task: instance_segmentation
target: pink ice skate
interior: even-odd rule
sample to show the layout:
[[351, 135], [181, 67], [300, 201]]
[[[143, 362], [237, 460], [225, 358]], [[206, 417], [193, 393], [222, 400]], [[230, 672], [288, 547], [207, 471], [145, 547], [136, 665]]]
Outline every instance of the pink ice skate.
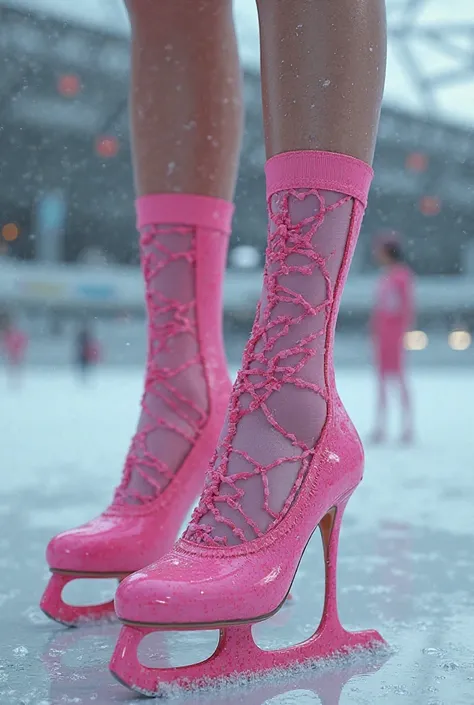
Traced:
[[[360, 227], [372, 173], [367, 164], [341, 155], [316, 152], [296, 152], [278, 155], [270, 160], [266, 167], [270, 224], [263, 292], [249, 343], [231, 396], [226, 422], [209, 471], [202, 497], [185, 534], [166, 556], [122, 582], [116, 594], [116, 613], [124, 624], [111, 663], [111, 672], [131, 689], [150, 695], [160, 694], [171, 684], [185, 687], [215, 682], [223, 678], [261, 674], [277, 668], [308, 664], [317, 659], [385, 643], [375, 631], [348, 633], [340, 623], [337, 609], [336, 566], [340, 527], [347, 501], [363, 477], [363, 448], [337, 393], [333, 366], [333, 340], [340, 299]], [[252, 638], [252, 625], [275, 614], [285, 602], [307, 544], [318, 527], [324, 544], [326, 583], [324, 613], [316, 633], [304, 643], [274, 652], [259, 649]], [[205, 662], [179, 668], [153, 669], [141, 665], [136, 652], [141, 639], [153, 630], [194, 630], [219, 628], [221, 638], [216, 652]]]
[[[165, 554], [173, 545], [187, 513], [202, 489], [205, 467], [214, 450], [223, 421], [231, 388], [221, 334], [222, 283], [232, 211], [232, 204], [207, 197], [184, 195], [157, 195], [143, 197], [138, 203], [139, 222], [149, 321], [149, 350], [141, 419], [126, 461], [122, 482], [116, 491], [113, 502], [103, 514], [84, 525], [54, 537], [47, 548], [47, 560], [53, 574], [41, 601], [41, 607], [48, 616], [66, 625], [75, 625], [82, 620], [97, 620], [115, 615], [113, 602], [91, 606], [73, 606], [63, 601], [62, 592], [67, 583], [78, 578], [115, 578], [119, 581]], [[164, 296], [160, 278], [168, 275]]]

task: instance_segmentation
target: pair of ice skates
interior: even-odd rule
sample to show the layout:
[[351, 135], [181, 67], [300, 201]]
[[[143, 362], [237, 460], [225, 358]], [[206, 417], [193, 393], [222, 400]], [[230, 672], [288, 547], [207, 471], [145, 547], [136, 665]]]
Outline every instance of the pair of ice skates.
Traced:
[[[142, 201], [141, 226], [170, 222], [193, 228], [194, 254], [185, 253], [197, 277], [194, 308], [197, 342], [207, 388], [207, 412], [201, 415], [189, 454], [156, 498], [148, 496], [138, 503], [123, 500], [130, 473], [130, 466], [111, 506], [98, 518], [51, 541], [46, 555], [53, 575], [41, 602], [42, 609], [53, 618], [68, 625], [108, 616], [114, 613], [114, 603], [76, 609], [62, 601], [62, 588], [73, 579], [115, 577], [120, 581], [115, 600], [115, 612], [124, 625], [111, 662], [112, 673], [123, 683], [140, 692], [156, 695], [165, 684], [197, 685], [232, 676], [253, 674], [298, 664], [383, 642], [377, 632], [348, 633], [341, 625], [337, 612], [336, 569], [339, 534], [345, 505], [363, 477], [363, 452], [359, 437], [337, 394], [332, 358], [334, 331], [343, 287], [359, 231], [372, 173], [369, 166], [351, 157], [320, 152], [296, 152], [275, 156], [266, 166], [270, 225], [263, 296], [231, 395], [222, 345], [216, 339], [221, 313], [220, 291], [226, 242], [216, 231], [219, 206], [196, 196], [151, 196]], [[315, 634], [305, 643], [273, 652], [259, 650], [252, 637], [252, 625], [275, 614], [285, 602], [307, 544], [318, 527], [323, 539], [326, 584], [323, 617]], [[139, 663], [137, 645], [152, 630], [220, 629], [220, 640], [216, 651], [206, 662], [178, 668], [152, 669]], [[158, 246], [171, 259], [178, 257], [159, 242], [159, 228], [145, 244], [145, 271], [158, 271], [164, 261], [148, 252]], [[186, 331], [188, 309], [167, 300], [161, 310]], [[201, 498], [185, 534], [175, 543], [180, 526], [204, 483]], [[146, 468], [153, 460], [142, 446], [128, 458]], [[152, 370], [165, 392], [171, 388], [169, 370]], [[160, 292], [147, 288], [149, 311]], [[191, 411], [174, 428], [181, 432], [192, 416]], [[303, 401], [297, 410], [289, 400]], [[161, 338], [170, 334], [166, 323]], [[206, 476], [203, 470], [212, 456]]]
[[[198, 685], [237, 675], [258, 674], [277, 668], [284, 668], [384, 642], [375, 631], [349, 633], [341, 625], [337, 612], [336, 569], [339, 534], [343, 513], [350, 495], [361, 479], [363, 457], [359, 444], [341, 406], [338, 402], [322, 435], [306, 478], [290, 512], [273, 530], [248, 544], [217, 548], [191, 542], [183, 537], [161, 558], [174, 541], [177, 518], [171, 503], [164, 504], [165, 495], [175, 492], [183, 499], [182, 481], [188, 482], [187, 498], [192, 502], [194, 485], [202, 477], [191, 478], [180, 471], [166, 492], [143, 512], [126, 505], [113, 505], [100, 517], [74, 532], [62, 534], [50, 543], [48, 557], [53, 575], [41, 602], [42, 609], [52, 618], [67, 625], [77, 625], [82, 621], [113, 616], [114, 603], [81, 608], [69, 606], [60, 598], [63, 587], [73, 579], [114, 577], [121, 581], [116, 595], [115, 610], [123, 625], [110, 665], [111, 671], [122, 683], [143, 694], [158, 694], [163, 685]], [[304, 643], [279, 651], [263, 651], [254, 643], [251, 625], [273, 615], [281, 608], [289, 591], [305, 548], [314, 531], [318, 526], [322, 536], [325, 560], [326, 588], [323, 617], [316, 633]], [[190, 630], [195, 629], [220, 629], [220, 639], [216, 652], [206, 662], [178, 668], [155, 669], [143, 666], [138, 659], [138, 646], [145, 636], [155, 630]], [[151, 556], [154, 550], [156, 563], [140, 570], [135, 561]], [[347, 434], [341, 443], [340, 424], [353, 436], [349, 444]]]

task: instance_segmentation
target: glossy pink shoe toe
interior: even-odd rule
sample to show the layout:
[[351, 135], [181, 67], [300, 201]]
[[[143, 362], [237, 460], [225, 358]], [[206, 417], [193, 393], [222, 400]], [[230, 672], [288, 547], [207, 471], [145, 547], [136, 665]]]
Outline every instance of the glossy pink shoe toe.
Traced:
[[[157, 521], [157, 517], [123, 513], [119, 515], [104, 513], [104, 514], [77, 528], [59, 534], [49, 542], [46, 553], [47, 562], [53, 570], [80, 573], [100, 573], [105, 571], [109, 573], [130, 573], [151, 562], [171, 548], [179, 527], [168, 526], [169, 522]], [[154, 538], [150, 535], [153, 530]]]
[[220, 559], [213, 556], [211, 552], [194, 555], [186, 552], [186, 542], [180, 541], [175, 548], [157, 563], [132, 575], [122, 582], [116, 594], [115, 606], [118, 617], [126, 622], [161, 624], [169, 627], [190, 624], [195, 628], [197, 624], [222, 623], [258, 620], [279, 608], [286, 598], [289, 589], [280, 580], [272, 587], [272, 578], [284, 570], [288, 576], [287, 582], [291, 584], [295, 570], [295, 560], [281, 561], [281, 556], [276, 557], [280, 565], [271, 562], [275, 557], [267, 551], [264, 556], [259, 552], [251, 556], [237, 555], [230, 559], [228, 553]]

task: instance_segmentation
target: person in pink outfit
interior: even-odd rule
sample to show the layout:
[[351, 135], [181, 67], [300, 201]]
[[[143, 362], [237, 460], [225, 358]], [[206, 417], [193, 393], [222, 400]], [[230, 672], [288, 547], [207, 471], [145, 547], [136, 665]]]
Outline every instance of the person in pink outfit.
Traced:
[[23, 364], [28, 344], [28, 339], [25, 333], [18, 328], [8, 316], [5, 321], [4, 329], [0, 335], [0, 338], [4, 354], [12, 381], [17, 382], [19, 377], [20, 370]]
[[380, 242], [375, 250], [378, 263], [384, 268], [378, 283], [375, 302], [371, 319], [371, 330], [378, 385], [378, 400], [376, 412], [377, 423], [371, 439], [375, 443], [380, 443], [386, 438], [387, 392], [388, 380], [393, 379], [399, 387], [403, 416], [403, 428], [401, 438], [402, 443], [410, 443], [413, 439], [413, 421], [411, 397], [407, 381], [405, 358], [405, 334], [413, 327], [415, 314], [414, 303], [414, 279], [412, 271], [405, 263], [400, 243], [394, 239]]
[[3, 342], [6, 355], [9, 364], [15, 367], [19, 365], [23, 362], [28, 342], [27, 337], [24, 333], [17, 328], [11, 327], [3, 334]]
[[85, 322], [80, 328], [76, 337], [76, 353], [75, 357], [77, 365], [83, 379], [86, 379], [91, 367], [97, 365], [100, 361], [100, 347], [99, 342], [96, 338], [88, 325]]

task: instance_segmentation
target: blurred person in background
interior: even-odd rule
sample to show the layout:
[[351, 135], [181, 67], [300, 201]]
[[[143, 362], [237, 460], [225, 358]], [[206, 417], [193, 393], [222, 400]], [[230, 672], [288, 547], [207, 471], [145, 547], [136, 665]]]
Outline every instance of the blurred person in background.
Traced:
[[0, 341], [3, 354], [7, 364], [7, 368], [12, 384], [17, 385], [20, 380], [20, 375], [28, 345], [28, 339], [26, 334], [14, 323], [13, 316], [7, 314], [3, 314], [0, 326]]
[[90, 325], [84, 322], [79, 329], [76, 338], [76, 363], [83, 379], [87, 378], [90, 368], [98, 363], [100, 358], [100, 350], [98, 341], [93, 334]]
[[389, 380], [393, 380], [399, 389], [402, 411], [402, 425], [401, 442], [406, 444], [413, 442], [413, 413], [411, 395], [407, 382], [405, 348], [404, 342], [406, 333], [413, 327], [415, 314], [414, 303], [414, 279], [412, 271], [405, 263], [401, 243], [394, 236], [378, 242], [375, 249], [376, 260], [383, 270], [378, 282], [371, 320], [371, 331], [378, 388], [378, 395], [376, 409], [376, 424], [371, 437], [372, 443], [380, 443], [386, 440], [387, 406], [387, 389]]

